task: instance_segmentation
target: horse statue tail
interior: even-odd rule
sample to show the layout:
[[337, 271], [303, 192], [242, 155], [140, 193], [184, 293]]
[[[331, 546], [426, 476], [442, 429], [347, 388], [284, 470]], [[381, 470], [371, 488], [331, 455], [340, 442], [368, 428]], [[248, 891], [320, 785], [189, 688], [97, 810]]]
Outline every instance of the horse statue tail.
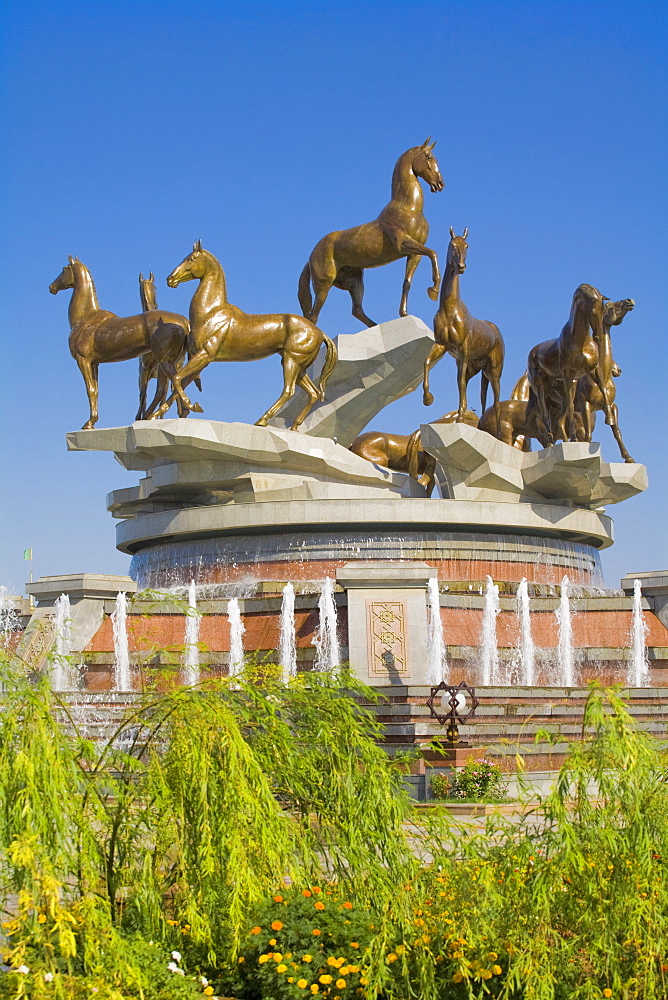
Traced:
[[325, 361], [320, 376], [318, 387], [321, 402], [324, 401], [324, 394], [326, 385], [336, 365], [338, 358], [337, 347], [331, 339], [323, 333], [323, 339], [326, 346], [326, 354]]
[[302, 271], [299, 279], [298, 290], [298, 297], [303, 316], [307, 317], [311, 314], [313, 303], [311, 292], [311, 275], [310, 262], [307, 262]]
[[419, 455], [421, 448], [421, 432], [419, 428], [410, 435], [406, 448], [407, 468], [409, 476], [414, 480], [419, 481]]
[[516, 383], [510, 395], [510, 399], [516, 401], [529, 401], [529, 391], [528, 374], [525, 370], [525, 372]]

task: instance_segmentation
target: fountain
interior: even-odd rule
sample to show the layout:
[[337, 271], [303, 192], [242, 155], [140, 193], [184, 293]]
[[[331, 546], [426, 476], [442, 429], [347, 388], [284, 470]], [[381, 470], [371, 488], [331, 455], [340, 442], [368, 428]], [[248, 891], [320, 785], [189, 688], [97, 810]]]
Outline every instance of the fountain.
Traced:
[[127, 596], [125, 592], [119, 592], [116, 598], [115, 609], [112, 615], [114, 652], [113, 690], [117, 692], [128, 692], [132, 690], [127, 628]]
[[558, 686], [573, 687], [575, 681], [574, 676], [573, 646], [572, 637], [572, 614], [570, 604], [570, 582], [568, 576], [564, 575], [561, 584], [561, 594], [559, 606], [555, 613], [558, 621], [558, 656], [559, 676], [557, 682]]
[[428, 605], [429, 609], [428, 628], [428, 662], [427, 683], [431, 686], [439, 685], [442, 681], [447, 681], [447, 660], [440, 609], [440, 599], [438, 579], [432, 576], [428, 581]]
[[529, 595], [527, 579], [523, 577], [517, 589], [517, 613], [520, 629], [519, 654], [520, 684], [527, 686], [534, 686], [535, 651], [531, 631]]
[[71, 653], [72, 641], [71, 613], [69, 596], [62, 593], [55, 603], [54, 629], [55, 639], [51, 661], [50, 681], [52, 690], [57, 692], [66, 690], [72, 687], [68, 658]]
[[315, 671], [331, 671], [340, 665], [340, 653], [337, 632], [337, 614], [334, 599], [334, 582], [331, 577], [326, 577], [322, 587], [318, 604], [319, 618], [318, 632], [312, 643], [316, 646]]
[[480, 653], [481, 671], [481, 683], [484, 686], [501, 684], [496, 629], [496, 619], [500, 611], [499, 590], [498, 586], [494, 584], [492, 579], [488, 574], [485, 592], [485, 596]]
[[0, 586], [0, 646], [6, 647], [13, 632], [17, 625], [18, 619], [18, 615], [11, 600], [8, 589], [4, 586]]
[[241, 619], [240, 608], [238, 598], [234, 597], [228, 601], [227, 614], [230, 627], [230, 641], [229, 664], [228, 676], [232, 677], [237, 675], [241, 672], [244, 662], [243, 636], [245, 632], [245, 627]]
[[201, 616], [197, 609], [197, 590], [195, 581], [191, 580], [188, 590], [188, 611], [185, 621], [185, 639], [183, 683], [187, 686], [196, 686], [200, 680], [199, 653], [198, 646]]
[[642, 590], [640, 580], [635, 578], [633, 592], [633, 605], [631, 635], [631, 650], [632, 656], [630, 661], [627, 682], [629, 687], [644, 687], [648, 685], [649, 675], [649, 663], [646, 645], [646, 638], [649, 631], [642, 609]]
[[279, 658], [282, 669], [282, 682], [287, 683], [290, 677], [296, 675], [296, 645], [294, 611], [295, 601], [294, 587], [289, 581], [282, 590], [282, 600], [280, 622]]

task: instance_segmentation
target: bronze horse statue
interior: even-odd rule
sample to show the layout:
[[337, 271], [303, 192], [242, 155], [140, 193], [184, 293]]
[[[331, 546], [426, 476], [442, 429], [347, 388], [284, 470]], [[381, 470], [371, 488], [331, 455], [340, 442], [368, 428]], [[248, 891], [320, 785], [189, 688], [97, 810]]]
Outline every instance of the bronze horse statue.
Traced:
[[89, 402], [90, 416], [83, 429], [93, 429], [98, 419], [98, 372], [99, 364], [126, 360], [139, 357], [150, 352], [157, 361], [172, 365], [176, 363], [183, 349], [189, 326], [187, 319], [181, 315], [162, 310], [154, 310], [130, 317], [121, 317], [100, 308], [92, 277], [87, 267], [76, 258], [69, 256], [68, 262], [48, 288], [52, 294], [67, 289], [73, 289], [68, 311], [70, 326], [69, 349], [84, 378]]
[[[308, 395], [307, 403], [292, 424], [293, 431], [298, 428], [316, 401], [324, 399], [324, 389], [336, 363], [337, 354], [335, 345], [322, 331], [306, 318], [288, 314], [250, 315], [228, 302], [223, 268], [213, 254], [203, 249], [200, 240], [194, 244], [193, 250], [167, 277], [168, 286], [175, 287], [183, 281], [198, 280], [199, 285], [190, 303], [190, 333], [187, 344], [191, 358], [180, 372], [174, 363], [162, 365], [172, 381], [173, 394], [153, 415], [162, 416], [176, 397], [186, 410], [202, 411], [198, 404], [193, 405], [184, 392], [184, 388], [212, 361], [250, 361], [281, 354], [284, 380], [283, 391], [277, 400], [256, 423], [264, 427], [294, 395], [296, 384]], [[307, 370], [317, 357], [323, 342], [326, 347], [326, 356], [317, 388], [308, 376]]]
[[468, 228], [458, 237], [450, 226], [451, 239], [448, 250], [446, 268], [441, 289], [439, 308], [434, 319], [435, 342], [424, 364], [423, 391], [423, 401], [426, 406], [433, 402], [433, 396], [429, 389], [429, 369], [447, 352], [456, 359], [459, 397], [458, 420], [463, 422], [467, 404], [467, 384], [476, 375], [482, 372], [481, 393], [481, 412], [485, 412], [488, 383], [492, 385], [496, 418], [500, 420], [500, 381], [503, 369], [505, 352], [504, 341], [498, 328], [494, 323], [473, 318], [460, 296], [459, 280], [466, 267], [467, 242]]
[[[139, 357], [139, 407], [135, 420], [149, 419], [152, 413], [166, 400], [170, 384], [169, 378], [162, 370], [159, 362], [152, 352], [147, 352]], [[142, 310], [145, 313], [158, 310], [154, 273], [151, 271], [148, 278], [144, 278], [142, 273], [139, 274], [139, 287]], [[152, 378], [157, 378], [158, 383], [155, 395], [149, 407], [146, 407], [146, 403], [148, 384]], [[184, 335], [182, 349], [176, 363], [180, 369], [185, 362], [187, 355], [186, 338]], [[199, 378], [194, 380], [197, 387], [201, 392], [201, 382]], [[163, 337], [168, 336], [161, 327], [160, 333]]]
[[[420, 146], [413, 147], [401, 155], [395, 166], [392, 178], [391, 200], [374, 221], [345, 230], [332, 232], [321, 239], [313, 250], [299, 278], [298, 296], [303, 315], [316, 323], [330, 289], [333, 285], [349, 292], [352, 300], [352, 315], [370, 327], [376, 325], [364, 312], [362, 303], [364, 291], [363, 270], [384, 265], [406, 257], [406, 267], [399, 313], [407, 316], [407, 300], [413, 276], [422, 255], [431, 259], [433, 286], [428, 289], [428, 295], [435, 301], [438, 295], [440, 277], [436, 252], [425, 245], [430, 230], [423, 212], [423, 192], [418, 178], [423, 178], [433, 192], [441, 191], [444, 186], [438, 163], [432, 152], [435, 144], [428, 139]], [[314, 301], [311, 294], [311, 283], [315, 296]]]
[[[431, 496], [435, 483], [436, 459], [422, 448], [421, 431], [418, 429], [410, 435], [402, 435], [383, 432], [364, 432], [355, 439], [348, 450], [371, 462], [398, 472], [408, 473], [412, 478], [425, 488], [427, 496]], [[458, 411], [451, 411], [432, 423], [451, 423], [458, 422]], [[478, 417], [468, 409], [464, 416], [464, 421], [472, 426], [478, 426]]]
[[373, 431], [360, 434], [353, 442], [349, 449], [353, 453], [373, 463], [398, 472], [407, 473], [416, 481], [425, 488], [427, 496], [431, 496], [435, 483], [435, 459], [421, 448], [421, 435], [419, 429], [409, 435], [404, 435]]
[[527, 452], [531, 451], [531, 439], [536, 437], [542, 444], [545, 436], [536, 423], [527, 420], [527, 405], [530, 395], [527, 372], [525, 372], [516, 383], [508, 400], [502, 400], [499, 405], [500, 415], [498, 422], [494, 407], [490, 407], [483, 412], [478, 424], [479, 428], [506, 444], [519, 450]]
[[599, 369], [599, 344], [603, 337], [603, 322], [606, 299], [595, 287], [582, 283], [576, 290], [573, 297], [570, 315], [558, 338], [535, 345], [529, 355], [527, 368], [529, 384], [532, 391], [527, 407], [527, 416], [532, 419], [533, 410], [547, 431], [547, 444], [552, 445], [557, 439], [577, 441], [575, 413], [575, 395], [578, 380], [586, 375], [591, 377], [601, 393], [607, 424], [613, 422], [605, 384]]
[[603, 315], [602, 336], [596, 339], [598, 348], [598, 370], [606, 392], [602, 393], [594, 377], [590, 374], [581, 377], [577, 383], [574, 404], [577, 425], [576, 433], [579, 440], [592, 441], [597, 411], [605, 411], [608, 406], [612, 418], [610, 425], [624, 461], [628, 463], [634, 462], [624, 444], [618, 422], [618, 408], [615, 401], [616, 391], [614, 380], [622, 372], [613, 360], [610, 327], [619, 325], [636, 304], [631, 298], [622, 300], [606, 302]]

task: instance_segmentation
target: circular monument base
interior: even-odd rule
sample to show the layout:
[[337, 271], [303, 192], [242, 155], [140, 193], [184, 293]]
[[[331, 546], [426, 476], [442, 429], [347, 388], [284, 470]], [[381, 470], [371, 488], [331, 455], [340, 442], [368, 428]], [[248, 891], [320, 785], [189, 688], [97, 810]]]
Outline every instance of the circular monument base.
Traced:
[[118, 547], [133, 554], [130, 574], [140, 587], [162, 588], [188, 584], [190, 580], [211, 584], [322, 580], [350, 561], [420, 561], [433, 568], [440, 581], [481, 582], [489, 575], [495, 580], [557, 585], [565, 574], [578, 586], [599, 587], [603, 584], [598, 550], [611, 544], [609, 518], [595, 512], [539, 505], [396, 498], [379, 500], [262, 503], [196, 508], [142, 515], [122, 522], [118, 527]]

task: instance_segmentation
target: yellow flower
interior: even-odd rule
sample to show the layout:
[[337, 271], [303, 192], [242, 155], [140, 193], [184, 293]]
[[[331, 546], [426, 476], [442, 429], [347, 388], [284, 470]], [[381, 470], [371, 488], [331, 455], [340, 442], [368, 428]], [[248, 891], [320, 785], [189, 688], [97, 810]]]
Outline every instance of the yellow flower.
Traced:
[[306, 988], [307, 984], [307, 980], [306, 980], [302, 978], [297, 981], [297, 986], [302, 989]]
[[275, 946], [277, 942], [275, 938], [273, 938], [269, 940], [269, 944], [272, 946]]
[[280, 953], [276, 952], [273, 956], [274, 961], [278, 963], [282, 961], [283, 957], [284, 956]]
[[[176, 926], [178, 922], [179, 921], [169, 919], [165, 922], [170, 926]], [[259, 927], [257, 930], [260, 931]], [[251, 932], [254, 933], [254, 932], [255, 931]]]
[[273, 921], [271, 925], [271, 929], [276, 931], [280, 931], [283, 927], [284, 926], [282, 922], [278, 920], [274, 921]]
[[488, 958], [492, 961], [497, 959], [499, 954], [495, 953], [497, 952], [491, 951], [488, 956]]
[[487, 969], [482, 969], [481, 972], [482, 978], [486, 980], [492, 977], [492, 971]]
[[398, 957], [396, 953], [391, 953], [387, 955], [387, 959], [388, 963], [392, 963], [396, 961]]
[[283, 964], [281, 964], [277, 966], [277, 972], [280, 973], [287, 971], [287, 966]]
[[287, 981], [290, 983], [293, 983], [294, 981], [294, 977], [288, 977]]
[[304, 954], [302, 961], [309, 963], [312, 961], [312, 957], [310, 954], [306, 954], [305, 956]]
[[463, 973], [462, 975], [461, 971], [456, 971], [452, 977], [452, 981], [456, 983], [457, 983], [461, 982], [463, 978]]
[[244, 956], [240, 956], [238, 959], [238, 964], [241, 964], [245, 962], [245, 958]]
[[612, 997], [612, 991], [610, 988], [606, 988], [604, 989], [603, 990], [603, 996], [607, 998]]
[[319, 982], [325, 985], [327, 985], [332, 982], [332, 976], [327, 974], [324, 974], [319, 977]]
[[310, 986], [310, 989], [311, 993], [315, 994], [319, 992], [319, 986], [315, 983]]
[[213, 986], [207, 986], [203, 991], [204, 995], [208, 996], [212, 996], [214, 992], [214, 990]]
[[38, 923], [43, 924], [45, 923], [47, 919], [45, 914], [39, 914], [37, 920], [38, 918]]
[[269, 956], [266, 954], [264, 954], [260, 956], [258, 960], [259, 964], [263, 964], [267, 962], [269, 960]]
[[492, 970], [493, 974], [498, 975], [502, 974], [502, 968], [498, 964], [494, 964], [493, 966], [492, 964]]
[[346, 980], [342, 979], [338, 979], [335, 984], [337, 989], [341, 990], [345, 989], [347, 985]]

